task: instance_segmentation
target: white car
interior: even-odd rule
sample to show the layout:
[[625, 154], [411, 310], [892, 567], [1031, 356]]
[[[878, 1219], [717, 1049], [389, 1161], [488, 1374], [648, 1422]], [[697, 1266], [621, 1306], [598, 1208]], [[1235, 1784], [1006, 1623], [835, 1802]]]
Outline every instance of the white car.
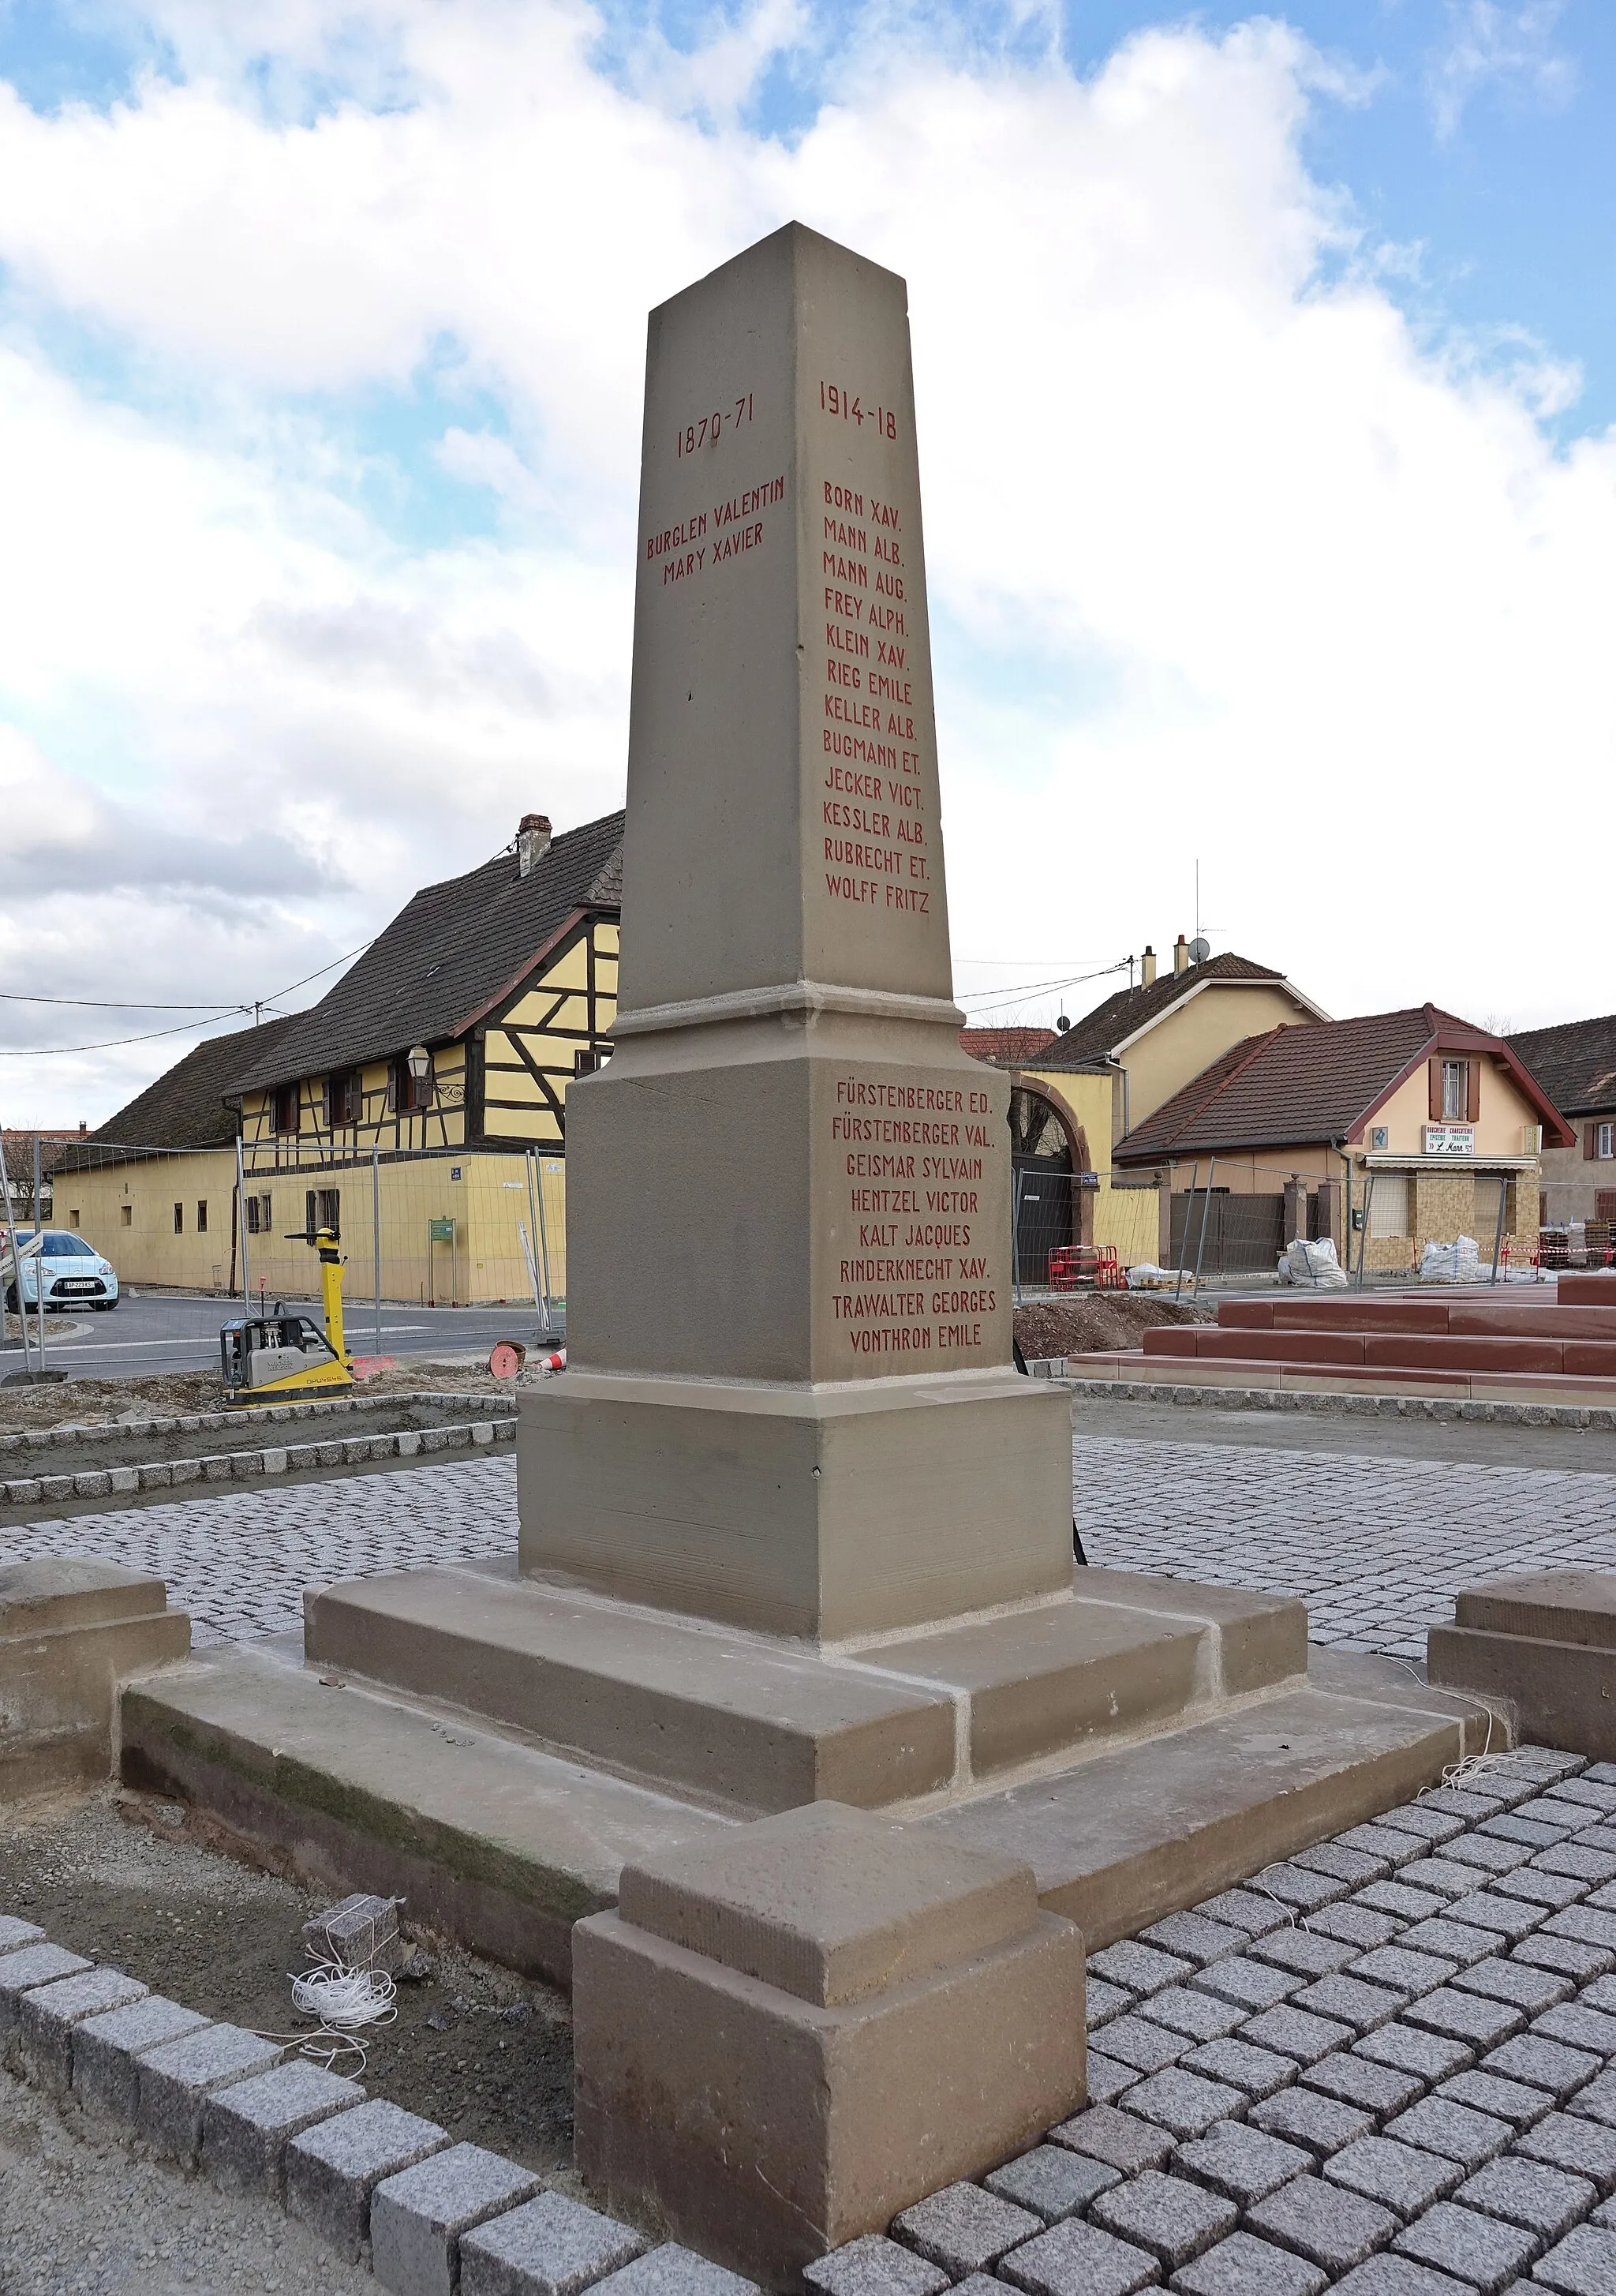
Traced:
[[[30, 1308], [38, 1304], [41, 1284], [46, 1310], [86, 1307], [104, 1312], [116, 1308], [118, 1299], [118, 1279], [113, 1267], [79, 1233], [46, 1229], [39, 1252], [24, 1257], [21, 1266], [22, 1302]], [[5, 1308], [12, 1314], [18, 1310], [17, 1283], [13, 1280], [6, 1285]], [[18, 1228], [19, 1239], [25, 1251], [34, 1231]]]

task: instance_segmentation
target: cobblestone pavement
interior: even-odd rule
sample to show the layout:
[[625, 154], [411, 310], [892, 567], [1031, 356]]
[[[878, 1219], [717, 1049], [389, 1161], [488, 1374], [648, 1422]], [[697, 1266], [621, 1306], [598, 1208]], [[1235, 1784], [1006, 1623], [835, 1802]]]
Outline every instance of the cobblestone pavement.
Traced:
[[1427, 1625], [1450, 1617], [1457, 1589], [1504, 1572], [1570, 1565], [1616, 1570], [1616, 1475], [1269, 1449], [1253, 1446], [1080, 1437], [1074, 1442], [1075, 1509], [1090, 1562], [1297, 1595], [1308, 1603], [1313, 1640], [1423, 1661]]
[[[1075, 1507], [1091, 1562], [1296, 1595], [1307, 1602], [1315, 1640], [1423, 1660], [1426, 1625], [1449, 1616], [1456, 1589], [1504, 1570], [1566, 1564], [1616, 1569], [1616, 1475], [1183, 1442], [1079, 1436], [1074, 1444]], [[40, 1522], [0, 1536], [0, 1554], [19, 1557], [69, 1552], [103, 1554], [165, 1577], [175, 1603], [192, 1611], [198, 1644], [288, 1631], [300, 1626], [302, 1587], [339, 1578], [510, 1551], [516, 1538], [514, 1461], [505, 1456]]]
[[304, 1587], [348, 1578], [511, 1552], [516, 1541], [515, 1464], [507, 1456], [233, 1493], [225, 1496], [43, 1521], [0, 1536], [0, 1558], [20, 1559], [62, 1554], [95, 1554], [164, 1578], [173, 1603], [192, 1614], [195, 1645], [300, 1629]]
[[934, 2195], [808, 2272], [824, 2296], [933, 2296], [975, 2274], [968, 2296], [1123, 2296], [1163, 2282], [1182, 2296], [1314, 2296], [1329, 2285], [1359, 2296], [1492, 2296], [1507, 2289], [1609, 2296], [1616, 2278], [1616, 1767], [1533, 1748], [1467, 1765], [1460, 1790], [1445, 1786], [1092, 1956], [1089, 1964], [1090, 2106], [1004, 2169]]

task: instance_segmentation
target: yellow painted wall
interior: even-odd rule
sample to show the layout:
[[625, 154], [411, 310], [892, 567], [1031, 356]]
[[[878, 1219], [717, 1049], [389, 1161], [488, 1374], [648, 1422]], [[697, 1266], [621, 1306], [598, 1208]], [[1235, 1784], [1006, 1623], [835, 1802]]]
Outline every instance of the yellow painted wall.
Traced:
[[[518, 1223], [532, 1226], [525, 1156], [472, 1151], [465, 1155], [382, 1162], [379, 1172], [383, 1300], [450, 1304], [452, 1275], [458, 1301], [532, 1301]], [[234, 1152], [192, 1156], [161, 1155], [94, 1173], [61, 1177], [62, 1225], [77, 1208], [81, 1231], [116, 1267], [121, 1284], [177, 1290], [221, 1291], [230, 1279]], [[249, 1192], [271, 1196], [271, 1232], [247, 1237], [248, 1266], [254, 1294], [307, 1299], [318, 1287], [314, 1253], [287, 1232], [303, 1230], [308, 1189], [338, 1189], [347, 1298], [360, 1302], [373, 1297], [372, 1183], [370, 1164], [314, 1167], [249, 1176]], [[541, 1158], [551, 1295], [562, 1300], [566, 1292], [565, 1167], [561, 1158]], [[454, 1245], [428, 1242], [428, 1222], [446, 1218], [455, 1224]], [[193, 1233], [194, 1199], [206, 1194], [209, 1203], [208, 1233]], [[173, 1234], [173, 1203], [187, 1205], [186, 1233]], [[363, 1328], [354, 1343], [364, 1351]]]
[[1155, 1260], [1158, 1246], [1157, 1198], [1154, 1189], [1113, 1187], [1109, 1157], [1115, 1132], [1120, 1129], [1120, 1080], [1111, 1073], [1020, 1070], [1026, 1082], [1064, 1101], [1085, 1132], [1092, 1166], [1101, 1182], [1094, 1195], [1093, 1240], [1098, 1247], [1114, 1247], [1123, 1266]]
[[[1538, 1123], [1538, 1114], [1508, 1075], [1489, 1059], [1482, 1060], [1475, 1145], [1478, 1157], [1520, 1156], [1527, 1152], [1524, 1129]], [[1423, 1152], [1423, 1129], [1430, 1121], [1427, 1066], [1424, 1064], [1371, 1119], [1373, 1126], [1389, 1128], [1388, 1153], [1416, 1154]]]
[[1276, 984], [1208, 980], [1196, 994], [1150, 1026], [1139, 1040], [1117, 1054], [1128, 1078], [1126, 1122], [1135, 1128], [1236, 1043], [1280, 1024], [1311, 1024], [1314, 1017], [1284, 988]]
[[355, 1151], [376, 1145], [419, 1150], [462, 1144], [465, 1137], [465, 1046], [459, 1043], [434, 1048], [435, 1103], [430, 1110], [397, 1115], [387, 1108], [390, 1062], [374, 1062], [363, 1065], [363, 1114], [360, 1122], [328, 1132], [324, 1119], [325, 1072], [299, 1081], [300, 1130], [297, 1135], [275, 1135], [271, 1123], [273, 1094], [259, 1091], [243, 1096], [242, 1128], [249, 1167], [273, 1170], [279, 1164], [294, 1163], [322, 1150]]

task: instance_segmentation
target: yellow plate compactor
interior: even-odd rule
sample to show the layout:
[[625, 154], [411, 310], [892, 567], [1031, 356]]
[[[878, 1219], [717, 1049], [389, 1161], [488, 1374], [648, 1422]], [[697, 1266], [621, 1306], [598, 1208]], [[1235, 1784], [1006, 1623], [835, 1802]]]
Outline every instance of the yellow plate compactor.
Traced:
[[227, 1407], [244, 1408], [346, 1390], [356, 1384], [344, 1335], [341, 1259], [337, 1232], [323, 1228], [313, 1234], [297, 1231], [286, 1240], [311, 1242], [319, 1255], [324, 1327], [322, 1332], [309, 1316], [276, 1307], [273, 1314], [243, 1317], [223, 1325], [221, 1332], [221, 1368]]

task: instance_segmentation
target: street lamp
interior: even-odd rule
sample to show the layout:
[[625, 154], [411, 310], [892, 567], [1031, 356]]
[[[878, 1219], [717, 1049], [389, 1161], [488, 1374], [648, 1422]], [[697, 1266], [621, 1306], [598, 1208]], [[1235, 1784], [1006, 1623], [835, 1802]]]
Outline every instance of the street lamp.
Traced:
[[412, 1082], [411, 1102], [413, 1106], [424, 1105], [424, 1089], [431, 1071], [431, 1055], [427, 1048], [419, 1045], [410, 1049], [406, 1057], [407, 1066]]

